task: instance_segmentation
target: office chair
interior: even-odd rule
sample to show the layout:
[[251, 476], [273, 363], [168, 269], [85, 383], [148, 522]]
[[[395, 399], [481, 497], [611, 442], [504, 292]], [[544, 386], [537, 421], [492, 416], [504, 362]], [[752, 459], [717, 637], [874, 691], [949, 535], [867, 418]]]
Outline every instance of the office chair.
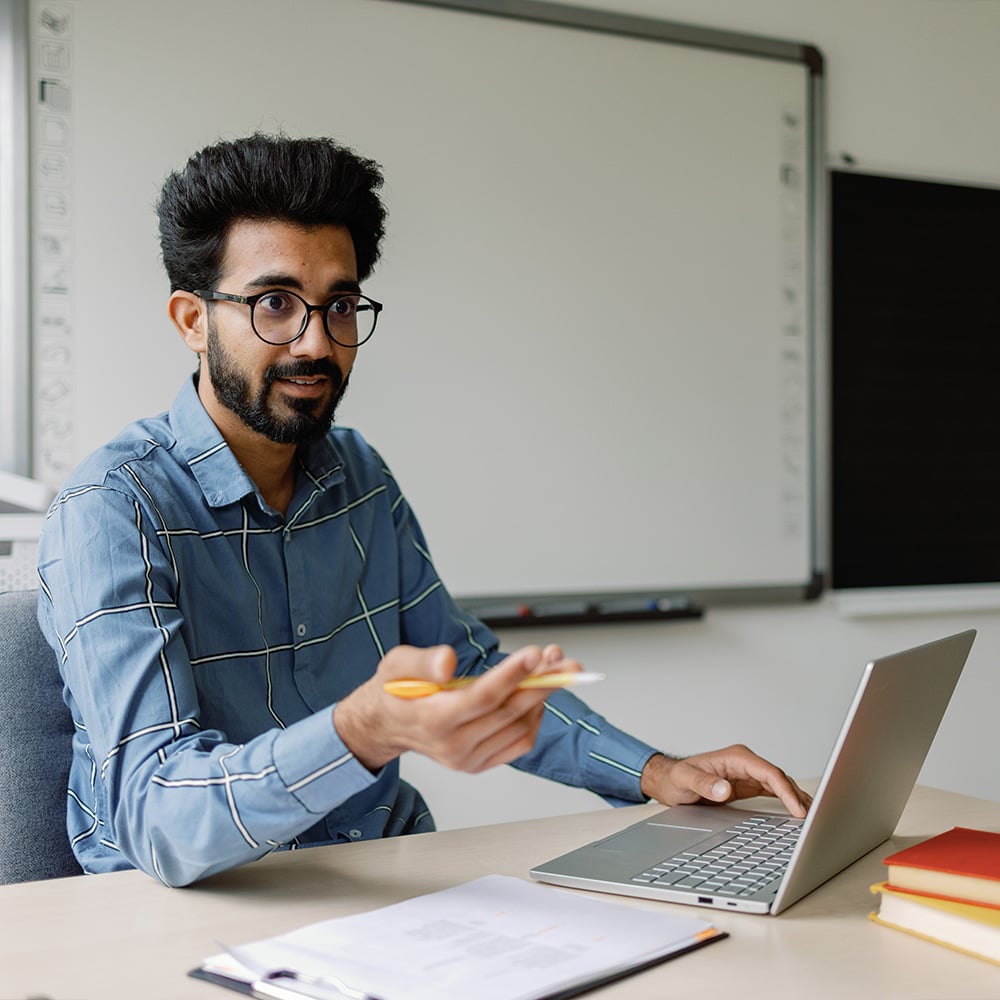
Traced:
[[67, 781], [74, 728], [69, 711], [62, 697], [62, 682], [54, 654], [39, 630], [36, 617], [38, 591], [0, 592], [0, 884], [60, 877], [82, 873], [70, 847], [66, 827]]

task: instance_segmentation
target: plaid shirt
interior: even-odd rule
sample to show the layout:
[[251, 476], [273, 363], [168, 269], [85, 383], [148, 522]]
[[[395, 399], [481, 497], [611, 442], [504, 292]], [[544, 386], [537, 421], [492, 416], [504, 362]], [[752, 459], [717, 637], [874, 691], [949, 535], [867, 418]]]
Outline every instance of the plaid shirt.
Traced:
[[[189, 380], [168, 413], [133, 424], [77, 468], [50, 509], [39, 550], [40, 625], [60, 658], [67, 699], [77, 727], [69, 786], [68, 827], [75, 852], [85, 870], [95, 873], [137, 866], [171, 885], [185, 884], [283, 847], [364, 839], [434, 829], [420, 794], [400, 779], [397, 761], [372, 774], [352, 754], [333, 727], [332, 706], [373, 674], [382, 655], [401, 642], [421, 647], [445, 643], [457, 650], [460, 674], [480, 673], [503, 658], [492, 631], [457, 607], [438, 577], [416, 519], [382, 459], [353, 430], [338, 428], [300, 454], [296, 491], [286, 517], [267, 506], [210, 419]], [[551, 694], [536, 747], [515, 766], [565, 783], [590, 788], [614, 804], [640, 801], [639, 773], [654, 749], [618, 731], [567, 691]]]

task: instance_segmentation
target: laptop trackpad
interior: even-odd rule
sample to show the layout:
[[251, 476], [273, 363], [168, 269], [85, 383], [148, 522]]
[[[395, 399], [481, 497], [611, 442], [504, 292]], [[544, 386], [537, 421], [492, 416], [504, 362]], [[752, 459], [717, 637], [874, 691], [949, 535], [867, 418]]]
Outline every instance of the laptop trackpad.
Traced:
[[713, 829], [644, 824], [632, 827], [608, 838], [595, 846], [617, 853], [628, 853], [641, 857], [650, 856], [665, 859], [699, 842], [713, 833]]

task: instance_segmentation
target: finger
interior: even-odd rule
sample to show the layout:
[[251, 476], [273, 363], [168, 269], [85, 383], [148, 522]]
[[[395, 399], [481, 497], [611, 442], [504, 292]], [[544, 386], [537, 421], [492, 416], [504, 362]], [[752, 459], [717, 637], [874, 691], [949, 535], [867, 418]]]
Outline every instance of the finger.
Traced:
[[536, 645], [527, 645], [509, 654], [496, 666], [491, 670], [504, 669], [513, 669], [516, 664], [518, 669], [525, 670], [529, 673], [537, 668], [547, 655], [550, 646], [544, 650]]
[[765, 794], [778, 798], [790, 814], [799, 818], [803, 817], [811, 800], [784, 771], [743, 747], [737, 749], [742, 750], [746, 757], [745, 770], [750, 780], [746, 791], [740, 788], [737, 779], [736, 797], [748, 797], [752, 795]]
[[795, 781], [787, 775], [783, 775], [788, 787], [782, 787], [778, 790], [777, 795], [791, 815], [802, 819], [812, 804], [812, 796], [800, 788]]
[[457, 654], [450, 646], [444, 645], [423, 648], [405, 645], [401, 645], [392, 648], [381, 661], [380, 668], [386, 679], [412, 677], [425, 678], [442, 684], [452, 677], [457, 666]]
[[582, 665], [578, 660], [565, 658], [561, 648], [557, 646], [547, 646], [543, 653], [542, 661], [535, 674], [562, 673], [574, 673], [583, 671]]
[[735, 794], [732, 784], [717, 773], [703, 768], [697, 764], [685, 759], [679, 759], [672, 762], [669, 773], [670, 790], [668, 794], [671, 804], [697, 801], [701, 799], [714, 802], [726, 802]]
[[527, 646], [511, 654], [498, 664], [490, 669], [474, 684], [458, 692], [470, 706], [478, 707], [479, 711], [488, 711], [500, 705], [517, 691], [519, 683], [533, 672], [542, 661], [543, 653], [539, 646]]
[[679, 793], [688, 801], [693, 796], [712, 802], [719, 803], [765, 794], [780, 797], [788, 809], [789, 804], [781, 794], [785, 792], [794, 806], [793, 815], [799, 815], [802, 808], [793, 795], [787, 778], [777, 768], [740, 747], [734, 747], [719, 754], [711, 754], [678, 761], [670, 775]]
[[[456, 727], [453, 734], [452, 751], [461, 748], [462, 759], [459, 766], [463, 770], [474, 771], [504, 763], [531, 750], [543, 717], [545, 696], [550, 692], [530, 690], [515, 692], [500, 704]], [[518, 746], [511, 750], [511, 744], [517, 742]]]
[[426, 667], [429, 672], [429, 679], [443, 684], [453, 677], [458, 664], [457, 654], [452, 647], [445, 645], [440, 645], [424, 650]]
[[692, 789], [702, 797], [710, 801], [721, 803], [727, 802], [736, 797], [736, 792], [732, 783], [724, 778], [702, 772], [696, 769], [696, 777]]
[[554, 644], [548, 644], [543, 651], [543, 663], [546, 667], [558, 664], [565, 660], [565, 656], [561, 647]]
[[498, 763], [504, 763], [530, 750], [541, 721], [541, 705], [532, 706], [514, 715], [506, 705], [496, 711], [455, 726], [453, 717], [441, 720], [446, 727], [451, 724], [450, 731], [438, 729], [417, 748], [452, 769], [474, 774]]
[[516, 689], [499, 702], [492, 702], [484, 706], [481, 702], [475, 705], [476, 715], [468, 719], [467, 725], [474, 726], [480, 740], [484, 740], [512, 726], [518, 725], [520, 720], [531, 717], [541, 719], [546, 698], [551, 694], [551, 690], [538, 688]]
[[767, 794], [778, 798], [791, 815], [801, 818], [805, 815], [807, 803], [804, 798], [805, 794], [784, 771], [748, 750], [741, 748], [747, 755], [746, 771], [752, 780], [759, 785], [761, 792], [752, 792], [748, 794]]
[[813, 805], [813, 795], [805, 791], [795, 784], [798, 793], [803, 804], [807, 810]]
[[509, 763], [527, 753], [533, 748], [542, 719], [544, 709], [543, 705], [539, 704], [487, 735], [478, 732], [475, 744], [471, 747], [462, 765], [462, 770], [472, 773], [478, 773], [499, 765]]

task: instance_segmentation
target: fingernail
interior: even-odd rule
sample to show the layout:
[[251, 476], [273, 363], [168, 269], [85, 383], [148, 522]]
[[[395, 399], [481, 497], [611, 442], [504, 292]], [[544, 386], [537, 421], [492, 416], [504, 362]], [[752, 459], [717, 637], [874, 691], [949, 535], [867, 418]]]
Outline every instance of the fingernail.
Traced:
[[718, 780], [712, 787], [712, 796], [716, 799], [720, 799], [729, 795], [729, 786], [727, 782], [723, 780]]

